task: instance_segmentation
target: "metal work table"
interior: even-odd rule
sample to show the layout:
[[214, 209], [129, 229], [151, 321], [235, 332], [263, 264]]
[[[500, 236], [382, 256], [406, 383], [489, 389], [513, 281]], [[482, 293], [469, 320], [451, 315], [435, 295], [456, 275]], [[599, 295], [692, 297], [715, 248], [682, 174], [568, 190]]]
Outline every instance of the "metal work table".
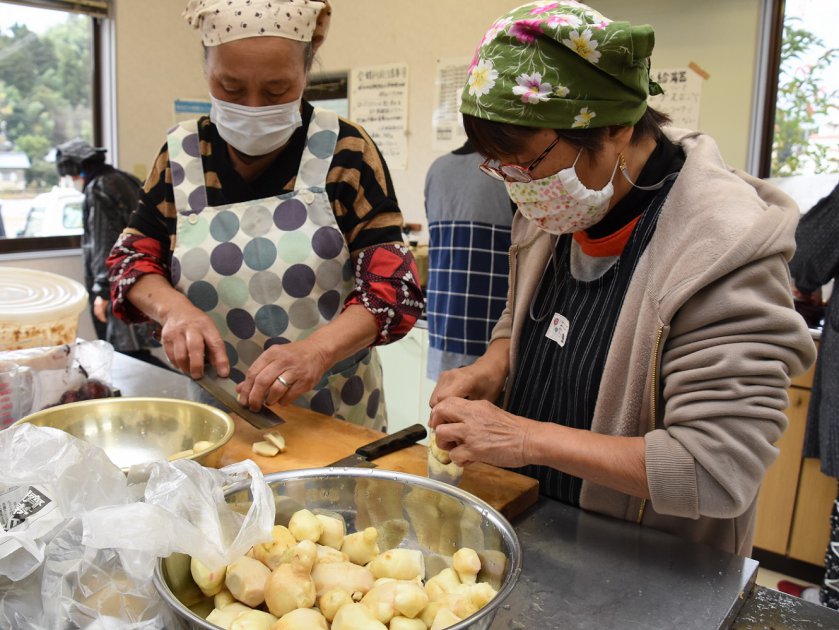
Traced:
[[[524, 551], [523, 571], [515, 590], [496, 615], [491, 629], [533, 630], [572, 629], [702, 630], [724, 628], [739, 630], [839, 628], [839, 613], [778, 592], [755, 586], [758, 562], [732, 555], [633, 524], [593, 514], [550, 500], [541, 498], [539, 503], [513, 521]], [[212, 403], [208, 396], [186, 376], [158, 368], [116, 353], [113, 368], [113, 382], [123, 395], [169, 397]]]

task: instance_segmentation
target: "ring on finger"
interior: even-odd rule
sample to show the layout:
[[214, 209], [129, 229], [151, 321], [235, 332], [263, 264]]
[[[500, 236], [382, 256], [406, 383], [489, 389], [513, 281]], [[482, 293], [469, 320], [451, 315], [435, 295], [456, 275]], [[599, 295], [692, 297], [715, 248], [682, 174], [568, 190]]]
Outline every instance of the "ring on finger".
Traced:
[[290, 383], [284, 379], [282, 375], [279, 375], [276, 380], [282, 385], [288, 389], [289, 387], [290, 389]]

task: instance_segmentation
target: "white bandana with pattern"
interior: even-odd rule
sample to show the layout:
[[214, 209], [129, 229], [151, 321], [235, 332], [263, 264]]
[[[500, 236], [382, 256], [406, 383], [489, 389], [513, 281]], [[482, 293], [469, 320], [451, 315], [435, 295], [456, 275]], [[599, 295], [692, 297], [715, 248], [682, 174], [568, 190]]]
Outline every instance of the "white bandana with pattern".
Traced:
[[316, 49], [326, 36], [331, 12], [328, 0], [189, 0], [183, 16], [191, 27], [201, 32], [204, 46], [216, 46], [227, 42], [250, 37], [267, 36], [277, 36], [303, 42], [312, 42]]

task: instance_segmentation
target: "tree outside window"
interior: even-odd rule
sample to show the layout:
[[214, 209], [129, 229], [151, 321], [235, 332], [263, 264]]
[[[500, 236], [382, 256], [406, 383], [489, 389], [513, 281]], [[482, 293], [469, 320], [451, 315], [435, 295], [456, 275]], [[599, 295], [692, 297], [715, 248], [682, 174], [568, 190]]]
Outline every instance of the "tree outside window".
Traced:
[[0, 214], [6, 238], [76, 233], [82, 230], [67, 230], [62, 222], [44, 222], [36, 234], [27, 228], [28, 216], [37, 206], [66, 198], [68, 182], [59, 182], [54, 163], [54, 147], [74, 137], [81, 137], [92, 143], [94, 124], [92, 103], [93, 85], [93, 19], [83, 15], [54, 10], [30, 8], [0, 2], [4, 18], [0, 28]]
[[785, 8], [771, 163], [771, 177], [783, 177], [795, 175], [839, 172], [839, 36], [829, 17], [834, 0], [787, 0]]

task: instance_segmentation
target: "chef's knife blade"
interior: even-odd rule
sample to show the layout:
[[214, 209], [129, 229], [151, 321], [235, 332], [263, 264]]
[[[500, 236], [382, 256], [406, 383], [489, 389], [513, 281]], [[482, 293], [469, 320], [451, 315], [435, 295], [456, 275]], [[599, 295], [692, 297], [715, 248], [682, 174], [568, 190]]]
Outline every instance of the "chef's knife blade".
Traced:
[[218, 402], [229, 411], [239, 416], [258, 429], [268, 429], [283, 423], [284, 419], [266, 407], [256, 413], [238, 403], [236, 395], [227, 388], [232, 388], [235, 393], [235, 384], [232, 380], [219, 377], [211, 366], [205, 366], [204, 376], [199, 379], [195, 379], [195, 382]]
[[415, 424], [402, 430], [360, 447], [352, 454], [327, 466], [330, 467], [377, 467], [369, 460], [372, 460], [414, 444], [428, 435], [424, 426], [420, 424]]

